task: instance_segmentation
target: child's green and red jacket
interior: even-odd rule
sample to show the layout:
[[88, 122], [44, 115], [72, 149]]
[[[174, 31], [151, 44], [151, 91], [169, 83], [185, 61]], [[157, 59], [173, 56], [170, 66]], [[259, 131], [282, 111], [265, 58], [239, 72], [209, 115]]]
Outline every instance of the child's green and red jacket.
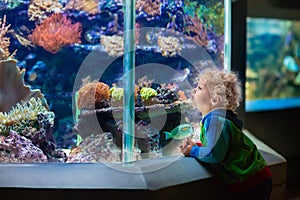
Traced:
[[200, 139], [202, 146], [193, 146], [190, 152], [190, 156], [194, 157], [200, 161], [212, 164], [212, 165], [217, 171], [226, 183], [229, 184], [230, 188], [235, 191], [243, 191], [243, 190], [261, 183], [268, 178], [272, 177], [271, 172], [265, 160], [251, 139], [248, 138], [242, 131], [242, 121], [238, 119], [236, 114], [232, 110], [220, 108], [213, 110], [204, 116], [201, 122]]

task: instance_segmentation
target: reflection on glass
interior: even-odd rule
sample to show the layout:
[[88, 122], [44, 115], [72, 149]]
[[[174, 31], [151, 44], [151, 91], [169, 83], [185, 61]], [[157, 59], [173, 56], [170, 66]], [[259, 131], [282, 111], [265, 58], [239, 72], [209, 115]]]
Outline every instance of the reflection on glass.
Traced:
[[[0, 32], [0, 49], [0, 162], [26, 162], [121, 162], [122, 147], [124, 79], [123, 68], [124, 40], [124, 6], [121, 0], [100, 1], [70, 0], [33, 1], [25, 0], [21, 1], [1, 1], [0, 6], [1, 11]], [[197, 131], [200, 115], [189, 103], [189, 93], [197, 81], [197, 74], [205, 68], [214, 66], [224, 68], [224, 2], [217, 0], [210, 1], [176, 0], [137, 0], [136, 4], [135, 55], [135, 89], [133, 93], [135, 108], [135, 131], [134, 160], [175, 155], [179, 155], [177, 147], [181, 140]]]

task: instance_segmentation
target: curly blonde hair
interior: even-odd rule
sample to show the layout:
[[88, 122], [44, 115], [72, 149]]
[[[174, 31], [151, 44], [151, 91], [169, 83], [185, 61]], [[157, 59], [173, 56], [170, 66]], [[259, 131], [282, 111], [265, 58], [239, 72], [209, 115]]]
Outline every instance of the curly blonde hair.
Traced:
[[199, 78], [205, 82], [210, 92], [211, 98], [211, 99], [216, 98], [221, 98], [222, 101], [228, 109], [235, 110], [239, 105], [242, 98], [241, 84], [239, 79], [236, 73], [232, 72], [225, 72], [219, 69], [213, 68], [208, 68], [203, 71]]

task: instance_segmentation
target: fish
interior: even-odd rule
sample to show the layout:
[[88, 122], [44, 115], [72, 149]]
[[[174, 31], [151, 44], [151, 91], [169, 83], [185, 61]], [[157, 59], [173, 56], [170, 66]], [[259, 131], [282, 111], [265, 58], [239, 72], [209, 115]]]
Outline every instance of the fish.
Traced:
[[36, 54], [31, 53], [29, 54], [25, 57], [25, 60], [31, 60], [36, 58]]
[[174, 83], [179, 85], [181, 83], [185, 81], [189, 75], [191, 71], [190, 70], [190, 69], [186, 67], [186, 68], [183, 69], [183, 70], [176, 74], [176, 76], [170, 79], [170, 83]]
[[177, 126], [169, 132], [165, 131], [164, 134], [165, 134], [165, 138], [166, 140], [170, 139], [181, 140], [190, 136], [193, 134], [193, 129], [191, 125], [189, 124], [181, 124]]
[[47, 69], [45, 68], [47, 67], [45, 63], [42, 61], [37, 61], [37, 63], [27, 72], [29, 79], [29, 81], [33, 82], [34, 81], [37, 79], [40, 73], [41, 72]]
[[30, 74], [29, 72], [29, 81], [33, 82], [34, 81], [35, 81], [38, 76], [39, 75], [35, 72], [31, 72]]
[[290, 71], [294, 72], [298, 72], [299, 71], [299, 67], [296, 62], [294, 58], [291, 56], [285, 56], [284, 60], [283, 61], [284, 66]]

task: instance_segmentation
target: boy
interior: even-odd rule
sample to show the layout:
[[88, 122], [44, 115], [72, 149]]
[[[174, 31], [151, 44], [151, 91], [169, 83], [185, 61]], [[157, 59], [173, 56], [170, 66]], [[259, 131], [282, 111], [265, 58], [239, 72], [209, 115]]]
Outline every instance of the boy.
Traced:
[[202, 144], [198, 145], [188, 137], [178, 148], [184, 155], [193, 157], [203, 162], [210, 163], [228, 185], [231, 193], [234, 199], [269, 199], [272, 188], [272, 174], [264, 159], [253, 142], [242, 132], [242, 121], [238, 119], [234, 111], [239, 105], [241, 98], [241, 87], [237, 75], [233, 73], [226, 73], [217, 69], [207, 69], [202, 73], [197, 87], [193, 89], [191, 96], [193, 106], [199, 109], [202, 114], [202, 119], [200, 123], [200, 140]]

